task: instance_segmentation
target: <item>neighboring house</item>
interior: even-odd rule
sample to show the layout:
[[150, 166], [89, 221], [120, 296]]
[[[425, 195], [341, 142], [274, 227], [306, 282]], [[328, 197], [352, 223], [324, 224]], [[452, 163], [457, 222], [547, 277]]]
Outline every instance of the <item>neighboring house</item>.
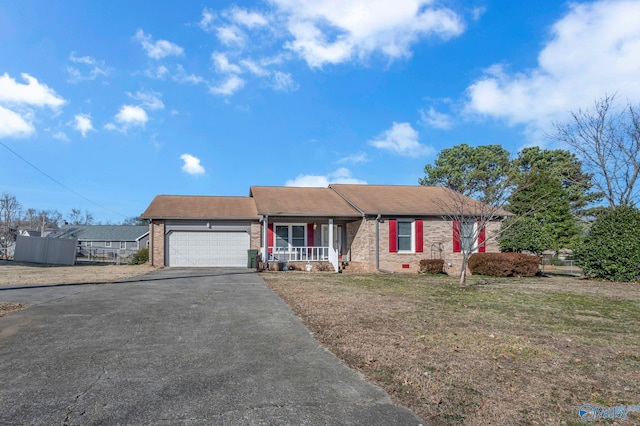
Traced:
[[[150, 262], [157, 266], [246, 266], [249, 249], [258, 250], [260, 259], [274, 269], [288, 264], [303, 269], [308, 265], [328, 265], [336, 271], [343, 268], [362, 271], [417, 272], [420, 259], [444, 259], [448, 273], [458, 273], [465, 247], [477, 247], [476, 251], [500, 251], [492, 237], [500, 226], [500, 217], [480, 231], [478, 241], [460, 241], [460, 227], [477, 226], [473, 209], [484, 205], [465, 197], [469, 213], [463, 224], [451, 220], [450, 199], [461, 195], [442, 187], [333, 184], [326, 188], [272, 187], [252, 186], [248, 197], [172, 196], [158, 195], [141, 216], [150, 220]], [[500, 215], [507, 216], [508, 212], [500, 211]]]
[[148, 239], [149, 230], [148, 226], [122, 225], [64, 225], [54, 234], [50, 234], [49, 237], [56, 238], [77, 238], [79, 253], [84, 253], [100, 251], [105, 253], [112, 252], [117, 252], [123, 250], [128, 253], [137, 251], [142, 248], [148, 247]]
[[19, 230], [18, 233], [18, 235], [31, 237], [41, 237], [42, 235], [40, 231], [28, 230]]

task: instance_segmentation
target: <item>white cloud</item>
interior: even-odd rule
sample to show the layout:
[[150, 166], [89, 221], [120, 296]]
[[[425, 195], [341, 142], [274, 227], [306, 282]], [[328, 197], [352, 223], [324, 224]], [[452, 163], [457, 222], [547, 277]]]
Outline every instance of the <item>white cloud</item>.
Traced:
[[325, 175], [308, 175], [300, 174], [294, 179], [288, 180], [285, 182], [285, 186], [294, 187], [327, 187], [331, 183], [358, 184], [366, 184], [367, 182], [359, 179], [353, 178], [350, 170], [346, 168], [340, 168]]
[[55, 139], [60, 140], [66, 142], [70, 142], [70, 140], [66, 134], [62, 131], [60, 131], [53, 133], [52, 136]]
[[205, 8], [202, 13], [202, 17], [199, 23], [198, 24], [202, 30], [209, 32], [213, 29], [213, 23], [216, 18], [216, 14], [212, 11], [209, 9]]
[[227, 57], [224, 53], [217, 52], [213, 52], [211, 55], [216, 70], [221, 73], [229, 73], [238, 74], [242, 72], [242, 69], [237, 65], [230, 63]]
[[484, 75], [467, 89], [466, 112], [472, 115], [505, 119], [512, 125], [526, 124], [530, 133], [542, 132], [553, 121], [561, 121], [571, 111], [590, 106], [594, 100], [607, 94], [618, 93], [633, 102], [640, 102], [640, 85], [637, 80], [640, 73], [640, 26], [637, 19], [640, 14], [640, 2], [624, 0], [604, 0], [591, 3], [571, 3], [568, 13], [553, 25], [550, 38], [538, 56], [538, 64], [536, 68], [522, 72], [510, 72], [504, 65], [496, 64], [487, 69]]
[[135, 40], [139, 41], [149, 57], [156, 59], [161, 59], [168, 56], [179, 56], [184, 53], [184, 49], [176, 44], [166, 40], [158, 40], [154, 42], [152, 40], [152, 36], [145, 34], [143, 30], [139, 28], [134, 37]]
[[82, 137], [86, 137], [86, 134], [90, 131], [95, 130], [92, 124], [91, 118], [90, 114], [76, 114], [74, 117], [75, 124], [74, 125], [74, 129], [78, 131], [82, 134]]
[[370, 145], [382, 149], [388, 150], [398, 155], [412, 157], [416, 157], [431, 154], [433, 149], [420, 144], [418, 140], [419, 135], [417, 131], [411, 127], [410, 123], [401, 123], [393, 122], [392, 128], [387, 130], [369, 142]]
[[54, 91], [54, 90], [43, 84], [39, 83], [37, 79], [25, 73], [20, 74], [22, 78], [28, 84], [22, 84], [18, 83], [6, 73], [0, 77], [0, 103], [7, 104], [24, 104], [39, 107], [48, 107], [54, 109], [58, 108], [67, 102]]
[[451, 128], [453, 126], [453, 122], [451, 116], [437, 111], [431, 106], [428, 111], [420, 110], [419, 112], [421, 117], [420, 122], [423, 124], [434, 128], [446, 130]]
[[180, 83], [184, 83], [197, 84], [206, 83], [206, 80], [202, 77], [198, 76], [194, 74], [187, 74], [182, 65], [178, 64], [176, 68], [177, 68], [177, 73], [173, 76], [173, 80]]
[[312, 67], [320, 67], [326, 64], [336, 64], [345, 62], [355, 58], [366, 58], [375, 52], [391, 59], [411, 56], [411, 46], [422, 37], [429, 36], [438, 37], [445, 40], [461, 34], [465, 28], [461, 17], [451, 9], [432, 7], [433, 0], [397, 0], [393, 2], [386, 0], [354, 0], [350, 1], [338, 0], [272, 0], [272, 2], [286, 18], [288, 31], [294, 39], [285, 44], [288, 48], [297, 53]]
[[258, 76], [266, 76], [270, 74], [270, 72], [262, 66], [250, 59], [244, 59], [240, 61], [241, 65], [250, 72]]
[[298, 86], [291, 75], [291, 74], [278, 71], [273, 72], [273, 78], [271, 87], [275, 90], [285, 92], [294, 91], [298, 89]]
[[477, 7], [473, 9], [472, 8], [471, 14], [472, 12], [472, 17], [473, 21], [478, 21], [486, 11], [486, 7]]
[[151, 69], [146, 70], [145, 73], [146, 76], [153, 79], [157, 79], [161, 80], [165, 78], [169, 73], [169, 71], [167, 67], [163, 65], [159, 65], [155, 70]]
[[115, 130], [124, 132], [131, 127], [144, 127], [148, 120], [148, 116], [145, 110], [139, 106], [129, 105], [123, 105], [113, 119], [121, 125], [119, 127], [112, 123], [108, 123], [103, 127], [108, 130]]
[[225, 81], [220, 84], [216, 86], [209, 86], [209, 91], [213, 94], [220, 95], [229, 96], [241, 89], [244, 85], [245, 81], [239, 77], [235, 75], [230, 75]]
[[0, 139], [7, 137], [25, 137], [31, 135], [35, 130], [33, 126], [20, 115], [15, 112], [0, 106]]
[[21, 74], [22, 79], [26, 81], [26, 85], [19, 83], [5, 72], [0, 78], [0, 138], [9, 137], [25, 137], [35, 133], [35, 128], [32, 123], [34, 119], [34, 108], [48, 107], [56, 112], [67, 101], [59, 96], [55, 91], [44, 84], [39, 83], [37, 79], [25, 73]]
[[340, 164], [357, 164], [364, 163], [369, 161], [369, 158], [367, 154], [363, 152], [352, 154], [351, 154], [338, 160], [337, 163]]
[[216, 28], [216, 35], [223, 44], [227, 46], [243, 46], [245, 43], [245, 39], [246, 37], [244, 33], [241, 29], [234, 25], [224, 25]]
[[126, 125], [137, 126], [144, 126], [148, 120], [147, 112], [142, 108], [138, 106], [127, 105], [123, 105], [118, 113], [115, 117], [116, 121]]
[[141, 106], [149, 110], [153, 110], [164, 109], [165, 105], [160, 98], [162, 94], [158, 92], [151, 91], [147, 92], [139, 91], [134, 94], [127, 93], [130, 98], [140, 101]]
[[189, 154], [184, 154], [179, 157], [184, 161], [182, 168], [183, 172], [193, 175], [200, 175], [205, 173], [205, 169], [200, 163], [200, 159]]
[[269, 25], [269, 20], [262, 14], [237, 7], [233, 7], [226, 13], [229, 19], [236, 23], [244, 26], [248, 28], [263, 27]]
[[72, 62], [78, 64], [84, 69], [84, 71], [72, 66], [67, 66], [67, 71], [69, 75], [68, 81], [72, 83], [77, 83], [84, 80], [94, 80], [101, 76], [105, 77], [109, 74], [109, 70], [103, 61], [99, 61], [89, 56], [84, 56], [80, 57], [76, 55], [76, 52], [71, 52], [69, 59]]

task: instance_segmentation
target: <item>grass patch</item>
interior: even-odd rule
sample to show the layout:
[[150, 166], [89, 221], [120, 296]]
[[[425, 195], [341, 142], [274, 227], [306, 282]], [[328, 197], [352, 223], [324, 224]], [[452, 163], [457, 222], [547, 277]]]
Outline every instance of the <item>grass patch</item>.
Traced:
[[[408, 406], [432, 425], [537, 424], [579, 424], [578, 409], [584, 403], [612, 406], [640, 404], [637, 383], [640, 377], [640, 286], [633, 284], [593, 282], [570, 277], [500, 278], [470, 276], [468, 287], [460, 288], [453, 277], [419, 275], [266, 273], [261, 276], [296, 312], [321, 343], [349, 365], [386, 390], [397, 403]], [[631, 423], [640, 420], [637, 413], [628, 418]]]

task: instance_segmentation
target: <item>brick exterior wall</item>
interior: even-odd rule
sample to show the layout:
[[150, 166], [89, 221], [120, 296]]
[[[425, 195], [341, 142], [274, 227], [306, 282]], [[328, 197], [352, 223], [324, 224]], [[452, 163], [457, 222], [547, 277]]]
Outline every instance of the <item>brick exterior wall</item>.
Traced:
[[165, 224], [164, 220], [155, 220], [150, 223], [150, 254], [149, 261], [153, 266], [162, 267], [166, 266], [165, 263]]
[[[452, 222], [435, 219], [423, 219], [423, 239], [424, 251], [420, 253], [395, 253], [389, 252], [389, 223], [386, 219], [379, 224], [379, 265], [381, 269], [399, 273], [417, 273], [419, 269], [419, 262], [423, 259], [443, 259], [445, 263], [445, 272], [452, 275], [459, 275], [463, 257], [462, 253], [453, 253], [453, 235]], [[348, 223], [347, 228], [347, 237], [350, 244], [350, 260], [362, 263], [365, 269], [370, 272], [376, 272], [375, 246], [376, 224], [376, 219], [371, 219]], [[501, 227], [497, 221], [486, 226], [486, 252], [499, 252], [499, 247], [495, 239], [496, 232]], [[408, 264], [408, 269], [402, 266]]]
[[250, 249], [256, 249], [260, 251], [261, 247], [261, 224], [257, 222], [253, 223], [251, 223], [250, 242]]

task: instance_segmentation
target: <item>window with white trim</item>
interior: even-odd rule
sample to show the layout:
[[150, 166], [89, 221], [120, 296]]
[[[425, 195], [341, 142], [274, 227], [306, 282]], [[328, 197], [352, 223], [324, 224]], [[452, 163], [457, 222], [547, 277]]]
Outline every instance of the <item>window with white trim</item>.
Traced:
[[468, 253], [475, 253], [478, 251], [477, 242], [477, 238], [478, 236], [476, 230], [477, 224], [475, 220], [465, 220], [461, 221], [460, 230], [460, 238], [461, 248], [463, 252]]
[[397, 249], [399, 253], [413, 253], [415, 250], [415, 224], [414, 220], [407, 220], [399, 219], [397, 222]]
[[120, 249], [126, 249], [126, 243], [125, 241], [121, 241], [120, 244]]
[[275, 250], [281, 252], [289, 252], [296, 247], [305, 247], [307, 243], [307, 237], [306, 232], [307, 224], [274, 224], [275, 244]]
[[106, 241], [104, 246], [107, 247], [111, 247], [111, 241]]

